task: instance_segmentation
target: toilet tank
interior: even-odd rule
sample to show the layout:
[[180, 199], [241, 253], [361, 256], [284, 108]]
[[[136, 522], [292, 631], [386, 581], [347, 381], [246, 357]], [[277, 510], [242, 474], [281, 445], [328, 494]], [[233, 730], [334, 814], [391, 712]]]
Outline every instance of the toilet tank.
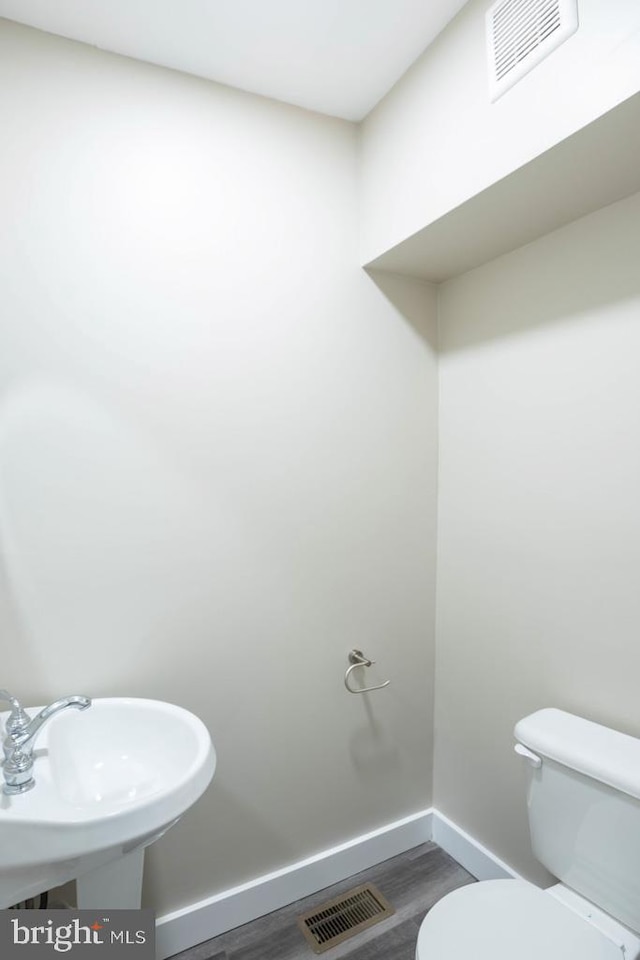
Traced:
[[565, 885], [583, 896], [636, 932], [640, 934], [640, 740], [557, 709], [550, 708], [541, 710], [519, 721], [515, 728], [515, 737], [526, 750], [528, 777], [527, 803], [533, 852], [538, 860]]

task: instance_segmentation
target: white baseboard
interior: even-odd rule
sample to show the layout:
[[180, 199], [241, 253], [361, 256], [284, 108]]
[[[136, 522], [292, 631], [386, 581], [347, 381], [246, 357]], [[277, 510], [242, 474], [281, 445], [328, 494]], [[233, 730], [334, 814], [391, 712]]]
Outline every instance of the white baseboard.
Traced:
[[438, 811], [434, 810], [432, 821], [432, 840], [470, 873], [479, 880], [508, 879], [512, 878], [523, 879], [515, 871], [462, 829]]
[[165, 960], [175, 954], [347, 878], [356, 873], [430, 840], [432, 835], [432, 810], [425, 810], [392, 823], [311, 857], [158, 918], [156, 928], [156, 960]]
[[468, 871], [481, 880], [519, 877], [514, 871], [442, 814], [431, 808], [402, 819], [313, 856], [158, 918], [156, 929], [156, 958], [162, 960], [340, 881], [432, 839]]

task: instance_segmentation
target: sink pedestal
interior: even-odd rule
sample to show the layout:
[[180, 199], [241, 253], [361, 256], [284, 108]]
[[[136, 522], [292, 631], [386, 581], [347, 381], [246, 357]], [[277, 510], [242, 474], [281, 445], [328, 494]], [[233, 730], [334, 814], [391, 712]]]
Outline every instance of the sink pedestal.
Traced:
[[77, 904], [78, 909], [139, 909], [141, 905], [141, 895], [145, 847], [139, 848], [80, 876], [76, 880]]

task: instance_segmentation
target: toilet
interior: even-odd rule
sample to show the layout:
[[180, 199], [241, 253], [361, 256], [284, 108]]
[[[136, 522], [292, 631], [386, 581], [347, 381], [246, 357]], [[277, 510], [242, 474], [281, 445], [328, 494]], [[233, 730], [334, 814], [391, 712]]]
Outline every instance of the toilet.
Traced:
[[420, 926], [415, 960], [640, 960], [640, 740], [554, 708], [547, 708], [522, 719], [515, 727], [516, 751], [527, 761], [527, 805], [534, 856], [560, 881], [545, 891], [522, 879], [485, 880], [458, 889], [437, 901]]

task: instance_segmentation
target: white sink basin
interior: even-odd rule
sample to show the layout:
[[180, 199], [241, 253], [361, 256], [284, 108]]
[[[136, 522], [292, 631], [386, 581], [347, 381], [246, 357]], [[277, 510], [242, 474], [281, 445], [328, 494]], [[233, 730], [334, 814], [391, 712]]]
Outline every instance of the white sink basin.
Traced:
[[[66, 709], [45, 723], [36, 741], [33, 790], [16, 796], [0, 797], [0, 907], [29, 895], [35, 881], [33, 867], [62, 883], [61, 877], [78, 876], [82, 869], [119, 857], [154, 840], [180, 817], [203, 793], [215, 773], [216, 755], [206, 726], [187, 710], [164, 702], [127, 698], [96, 699], [87, 710]], [[12, 892], [3, 893], [5, 879]], [[26, 711], [33, 717], [40, 708]], [[4, 727], [7, 714], [0, 714]]]

